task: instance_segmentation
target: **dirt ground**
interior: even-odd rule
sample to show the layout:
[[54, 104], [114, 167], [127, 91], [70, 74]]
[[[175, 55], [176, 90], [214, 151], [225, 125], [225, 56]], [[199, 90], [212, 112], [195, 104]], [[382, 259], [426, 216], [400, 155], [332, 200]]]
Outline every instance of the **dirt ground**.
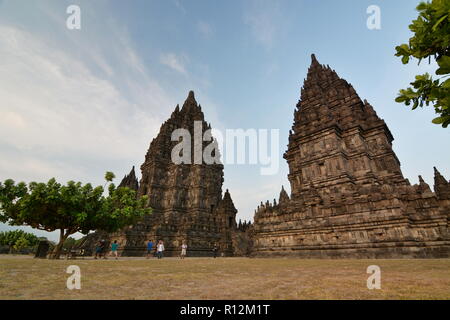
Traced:
[[[288, 259], [212, 258], [188, 258], [181, 260], [177, 258], [152, 259], [136, 258], [95, 260], [91, 258], [72, 260], [43, 260], [25, 256], [0, 255], [0, 299], [194, 299], [386, 299], [450, 299], [450, 260], [310, 260]], [[367, 285], [368, 274], [367, 267], [371, 265], [378, 265], [381, 271], [381, 289], [368, 290]], [[81, 289], [68, 290], [67, 279], [72, 275], [66, 272], [69, 265], [79, 266], [81, 273]]]

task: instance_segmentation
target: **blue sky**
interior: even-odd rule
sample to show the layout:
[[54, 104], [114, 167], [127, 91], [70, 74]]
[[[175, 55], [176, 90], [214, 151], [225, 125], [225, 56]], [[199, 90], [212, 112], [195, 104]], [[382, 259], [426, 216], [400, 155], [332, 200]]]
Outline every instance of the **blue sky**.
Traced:
[[[45, 181], [54, 176], [61, 181], [73, 180], [102, 184], [105, 170], [114, 171], [119, 179], [134, 165], [141, 166], [150, 141], [177, 104], [182, 104], [190, 90], [194, 90], [209, 122], [217, 129], [280, 129], [280, 169], [277, 175], [261, 177], [259, 165], [225, 165], [225, 187], [229, 189], [239, 212], [237, 218], [250, 219], [260, 201], [277, 198], [282, 184], [288, 189], [286, 162], [281, 157], [286, 148], [288, 133], [293, 121], [293, 113], [313, 52], [321, 63], [328, 64], [353, 85], [362, 99], [367, 99], [386, 122], [394, 135], [394, 149], [401, 162], [404, 175], [416, 184], [418, 173], [431, 185], [434, 165], [450, 179], [449, 130], [430, 123], [435, 114], [431, 108], [413, 112], [394, 101], [399, 89], [407, 86], [416, 73], [433, 70], [433, 66], [412, 64], [405, 67], [394, 54], [396, 45], [406, 42], [411, 35], [407, 27], [416, 16], [417, 0], [385, 1], [375, 0], [263, 1], [186, 0], [148, 1], [74, 1], [50, 1], [0, 0], [0, 180]], [[66, 25], [66, 9], [71, 3], [81, 7], [81, 30], [67, 30]], [[368, 30], [366, 8], [377, 4], [381, 10], [381, 30]], [[0, 231], [10, 228], [0, 224]]]

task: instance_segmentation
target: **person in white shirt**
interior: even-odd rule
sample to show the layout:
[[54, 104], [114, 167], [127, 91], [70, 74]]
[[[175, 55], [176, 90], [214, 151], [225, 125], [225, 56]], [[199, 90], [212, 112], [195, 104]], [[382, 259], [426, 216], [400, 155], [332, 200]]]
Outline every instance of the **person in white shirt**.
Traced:
[[185, 258], [187, 251], [187, 245], [184, 240], [181, 247], [181, 253], [180, 258], [183, 259]]
[[161, 259], [163, 256], [163, 252], [165, 249], [164, 250], [164, 245], [162, 240], [161, 239], [158, 243], [157, 248], [157, 253], [158, 259]]

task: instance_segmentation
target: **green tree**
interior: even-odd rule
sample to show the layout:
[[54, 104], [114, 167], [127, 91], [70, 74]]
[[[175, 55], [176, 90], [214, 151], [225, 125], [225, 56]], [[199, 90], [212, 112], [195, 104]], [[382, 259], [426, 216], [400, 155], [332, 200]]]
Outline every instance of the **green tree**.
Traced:
[[411, 82], [412, 88], [402, 89], [396, 99], [397, 102], [404, 103], [408, 106], [412, 105], [413, 110], [419, 107], [433, 105], [436, 112], [439, 116], [432, 120], [433, 123], [442, 125], [445, 129], [450, 123], [450, 79], [448, 79], [450, 72], [450, 1], [446, 0], [433, 0], [430, 2], [421, 2], [417, 7], [419, 14], [417, 19], [413, 21], [409, 28], [414, 34], [409, 40], [409, 44], [403, 44], [396, 47], [396, 56], [402, 57], [402, 64], [408, 64], [411, 58], [417, 58], [419, 63], [424, 59], [428, 59], [429, 64], [432, 58], [437, 62], [438, 68], [435, 72], [438, 77], [434, 79], [430, 74], [417, 75], [414, 82]]
[[0, 232], [0, 245], [10, 246], [10, 252], [11, 250], [19, 239], [21, 238], [25, 238], [28, 242], [29, 246], [34, 246], [38, 244], [39, 242], [39, 238], [35, 235], [31, 233], [24, 232], [23, 230], [14, 230], [10, 231]]
[[68, 237], [65, 241], [63, 245], [63, 248], [66, 249], [70, 249], [76, 245], [77, 241], [77, 240], [72, 237]]
[[12, 225], [28, 225], [34, 228], [51, 232], [56, 230], [60, 231], [59, 241], [52, 254], [52, 258], [59, 258], [65, 240], [74, 233], [78, 232], [86, 234], [93, 230], [102, 230], [108, 232], [114, 232], [128, 225], [134, 224], [136, 220], [151, 212], [151, 208], [147, 208], [148, 197], [137, 198], [135, 191], [128, 188], [117, 188], [111, 183], [108, 188], [108, 196], [103, 196], [104, 188], [100, 186], [95, 188], [89, 184], [76, 183], [71, 181], [64, 185], [58, 184], [54, 178], [45, 183], [30, 182], [28, 186], [23, 182], [16, 184], [11, 178], [0, 184], [0, 222], [6, 222]]
[[31, 244], [29, 242], [25, 237], [21, 237], [16, 241], [14, 245], [14, 249], [18, 252], [27, 247]]
[[107, 171], [105, 174], [105, 178], [106, 182], [104, 187], [105, 189], [107, 184], [112, 182], [115, 177], [115, 174], [112, 172]]

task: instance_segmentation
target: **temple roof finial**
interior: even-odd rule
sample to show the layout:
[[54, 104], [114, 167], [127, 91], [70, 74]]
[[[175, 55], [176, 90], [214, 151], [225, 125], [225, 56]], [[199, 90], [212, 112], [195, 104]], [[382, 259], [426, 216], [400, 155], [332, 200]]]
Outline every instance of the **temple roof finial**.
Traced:
[[193, 90], [189, 91], [188, 97], [186, 99], [183, 105], [182, 110], [184, 109], [185, 111], [188, 110], [199, 110], [197, 102], [195, 99], [195, 95]]
[[311, 57], [311, 61], [312, 59], [311, 65], [320, 65], [320, 64], [317, 59], [314, 53], [313, 55], [312, 53]]
[[424, 181], [422, 176], [420, 175], [418, 176], [419, 180], [419, 183], [425, 183], [425, 181]]

